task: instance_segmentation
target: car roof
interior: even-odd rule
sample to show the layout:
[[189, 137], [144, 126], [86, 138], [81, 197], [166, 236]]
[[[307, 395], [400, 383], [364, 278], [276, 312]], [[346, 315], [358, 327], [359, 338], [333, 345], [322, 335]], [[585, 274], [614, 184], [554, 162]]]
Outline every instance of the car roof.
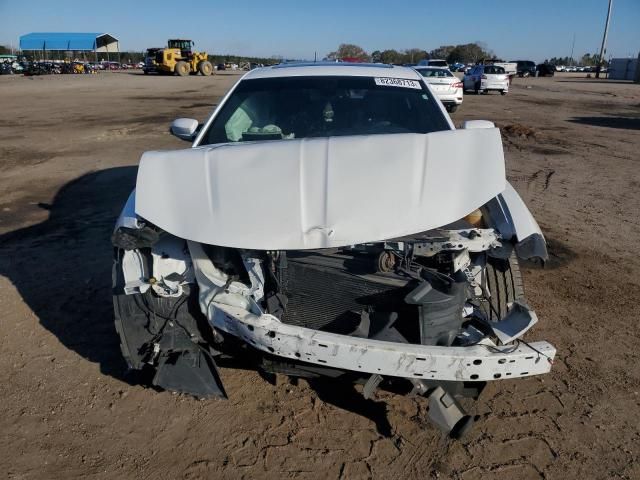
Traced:
[[408, 79], [420, 79], [422, 78], [413, 68], [393, 65], [373, 63], [324, 62], [316, 62], [312, 63], [286, 63], [252, 70], [243, 77], [243, 80], [262, 78], [268, 78], [302, 76], [354, 76], [377, 77], [384, 77]]

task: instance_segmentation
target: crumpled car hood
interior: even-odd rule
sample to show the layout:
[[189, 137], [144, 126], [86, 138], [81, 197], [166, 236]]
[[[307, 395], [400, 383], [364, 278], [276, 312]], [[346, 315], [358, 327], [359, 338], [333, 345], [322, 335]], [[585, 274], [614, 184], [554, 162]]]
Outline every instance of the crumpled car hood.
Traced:
[[302, 139], [210, 146], [176, 151], [146, 152], [141, 159], [136, 188], [136, 214], [176, 236], [201, 243], [247, 249], [274, 250], [329, 248], [383, 240], [424, 231], [454, 222], [481, 206], [504, 190], [506, 185], [503, 151], [499, 129], [456, 130], [423, 134], [398, 134]]

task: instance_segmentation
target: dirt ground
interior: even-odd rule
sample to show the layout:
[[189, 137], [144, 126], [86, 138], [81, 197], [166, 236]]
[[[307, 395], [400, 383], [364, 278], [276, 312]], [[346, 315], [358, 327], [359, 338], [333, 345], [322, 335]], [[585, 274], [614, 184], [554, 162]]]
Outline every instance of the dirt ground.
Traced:
[[426, 419], [425, 402], [382, 392], [369, 401], [347, 385], [293, 385], [282, 376], [275, 387], [240, 365], [228, 365], [220, 371], [229, 401], [202, 401], [145, 387], [125, 367], [112, 321], [110, 297], [110, 233], [115, 219], [134, 182], [137, 161], [144, 150], [185, 148], [187, 144], [167, 134], [169, 121], [177, 117], [203, 118], [238, 77], [228, 72], [212, 77], [167, 78], [122, 72], [90, 76], [0, 77], [0, 400], [0, 471], [10, 479], [129, 478], [300, 478], [579, 479], [640, 478], [640, 353], [637, 330], [640, 276], [640, 85], [583, 79], [576, 75], [516, 80], [508, 96], [469, 94], [453, 119], [459, 125], [464, 119], [489, 119], [503, 128], [509, 178], [536, 216], [549, 240], [551, 260], [546, 269], [527, 267], [523, 273], [529, 301], [541, 320], [527, 338], [549, 340], [559, 351], [551, 375], [490, 384], [474, 409], [482, 418], [464, 441], [447, 441]]

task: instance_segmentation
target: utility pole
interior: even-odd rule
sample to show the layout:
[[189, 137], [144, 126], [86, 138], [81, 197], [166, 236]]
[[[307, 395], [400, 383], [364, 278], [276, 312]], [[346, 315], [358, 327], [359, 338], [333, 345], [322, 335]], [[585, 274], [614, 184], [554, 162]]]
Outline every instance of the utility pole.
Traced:
[[608, 5], [608, 9], [604, 33], [599, 56], [598, 60], [598, 64], [596, 70], [596, 78], [599, 78], [605, 52], [606, 52], [606, 44], [608, 32], [610, 18], [612, 7], [612, 1], [614, 0], [609, 0]]
[[571, 66], [572, 66], [574, 62], [573, 63], [573, 58], [575, 43], [575, 33], [574, 31], [573, 35], [571, 51], [570, 60]]

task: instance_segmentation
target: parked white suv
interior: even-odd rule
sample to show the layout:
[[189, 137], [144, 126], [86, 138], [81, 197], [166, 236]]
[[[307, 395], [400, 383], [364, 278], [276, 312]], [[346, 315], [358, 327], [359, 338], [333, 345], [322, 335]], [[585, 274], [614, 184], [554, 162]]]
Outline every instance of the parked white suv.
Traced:
[[202, 127], [193, 119], [177, 119], [170, 127], [174, 135], [194, 143], [184, 150], [146, 152], [140, 162], [136, 185], [117, 222], [112, 239], [115, 254], [113, 291], [116, 327], [124, 356], [132, 369], [155, 369], [154, 386], [204, 397], [227, 397], [214, 360], [236, 358], [266, 373], [364, 383], [363, 394], [368, 399], [379, 388], [404, 389], [429, 400], [428, 417], [445, 432], [458, 437], [475, 421], [456, 400], [461, 396], [477, 397], [488, 381], [519, 378], [548, 373], [556, 349], [547, 342], [525, 342], [519, 339], [538, 319], [525, 302], [518, 259], [546, 259], [545, 239], [528, 209], [506, 179], [500, 131], [489, 122], [470, 121], [457, 131], [432, 91], [414, 69], [381, 65], [318, 63], [273, 66], [250, 71], [230, 90]]
[[498, 91], [503, 95], [507, 94], [509, 87], [509, 77], [506, 73], [503, 67], [494, 65], [484, 65], [480, 64], [467, 71], [463, 78], [464, 90], [473, 90], [476, 94], [481, 92], [486, 93], [493, 90]]

